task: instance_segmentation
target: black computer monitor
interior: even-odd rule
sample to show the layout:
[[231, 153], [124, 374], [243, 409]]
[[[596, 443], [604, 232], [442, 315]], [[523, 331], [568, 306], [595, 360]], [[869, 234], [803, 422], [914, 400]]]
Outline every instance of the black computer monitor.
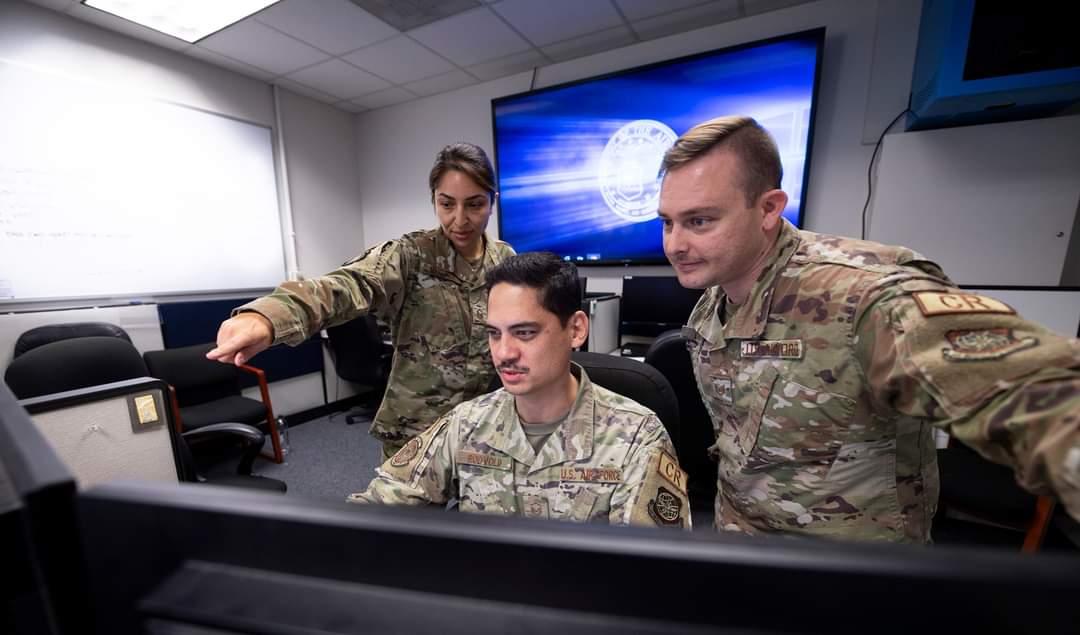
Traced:
[[0, 381], [0, 564], [0, 633], [46, 633], [77, 632], [87, 615], [84, 589], [85, 581], [74, 518], [75, 478], [61, 461], [5, 384]]
[[430, 510], [360, 506], [208, 486], [113, 482], [96, 487], [79, 496], [79, 519], [87, 554], [99, 632], [217, 632], [278, 633], [817, 633], [1011, 632], [1070, 632], [1076, 628], [1080, 557], [892, 545], [856, 545], [804, 539], [754, 539], [742, 536], [575, 524]]
[[692, 310], [703, 293], [701, 289], [686, 289], [680, 285], [677, 278], [673, 276], [625, 276], [623, 282], [620, 310], [620, 336], [627, 335], [654, 337], [668, 330], [677, 329], [686, 324]]

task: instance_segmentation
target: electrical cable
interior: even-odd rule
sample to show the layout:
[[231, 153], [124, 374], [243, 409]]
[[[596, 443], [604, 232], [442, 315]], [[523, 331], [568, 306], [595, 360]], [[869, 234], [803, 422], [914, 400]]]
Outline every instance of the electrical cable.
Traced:
[[867, 212], [872, 197], [873, 179], [873, 166], [877, 155], [883, 142], [883, 139], [887, 132], [905, 115], [910, 113], [915, 114], [910, 108], [905, 108], [902, 112], [895, 116], [882, 132], [875, 145], [870, 161], [867, 172], [867, 178], [868, 190], [861, 216], [862, 222], [860, 239], [867, 240]]

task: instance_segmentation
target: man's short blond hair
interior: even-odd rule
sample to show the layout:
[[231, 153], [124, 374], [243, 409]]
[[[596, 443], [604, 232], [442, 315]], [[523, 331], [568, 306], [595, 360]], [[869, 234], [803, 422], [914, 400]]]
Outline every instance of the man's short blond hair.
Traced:
[[771, 135], [753, 118], [745, 116], [724, 116], [700, 123], [683, 134], [665, 154], [662, 165], [662, 173], [676, 169], [701, 157], [714, 149], [722, 147], [731, 150], [739, 159], [742, 167], [741, 182], [748, 206], [752, 206], [761, 195], [767, 191], [780, 188], [783, 173], [778, 149]]

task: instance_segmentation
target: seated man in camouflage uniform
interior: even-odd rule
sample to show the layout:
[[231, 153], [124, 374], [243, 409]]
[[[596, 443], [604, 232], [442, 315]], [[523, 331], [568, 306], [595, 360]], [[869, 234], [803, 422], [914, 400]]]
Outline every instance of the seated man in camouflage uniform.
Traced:
[[487, 326], [491, 355], [505, 388], [460, 404], [387, 460], [364, 492], [348, 496], [352, 502], [418, 505], [443, 504], [456, 496], [463, 511], [620, 524], [690, 527], [685, 473], [679, 469], [670, 438], [654, 413], [637, 403], [590, 382], [583, 368], [571, 362], [571, 350], [583, 344], [588, 333], [588, 318], [580, 309], [579, 282], [575, 266], [547, 253], [529, 253], [508, 258], [486, 274], [489, 292]]
[[719, 462], [716, 528], [753, 533], [786, 532], [848, 539], [927, 543], [939, 490], [933, 427], [941, 427], [988, 458], [1013, 466], [1020, 484], [1035, 493], [1055, 493], [1074, 518], [1080, 518], [1080, 344], [1022, 318], [1003, 302], [958, 290], [937, 265], [909, 249], [797, 230], [781, 216], [788, 198], [780, 188], [782, 170], [776, 145], [768, 133], [749, 117], [723, 117], [697, 125], [680, 137], [665, 157], [660, 204], [665, 251], [684, 287], [707, 289], [685, 328], [697, 382], [718, 438], [713, 450]]

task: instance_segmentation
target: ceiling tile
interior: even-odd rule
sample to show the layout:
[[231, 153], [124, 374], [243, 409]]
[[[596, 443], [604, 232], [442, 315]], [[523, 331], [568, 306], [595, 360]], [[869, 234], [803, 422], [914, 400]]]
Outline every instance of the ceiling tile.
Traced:
[[573, 0], [547, 0], [543, 2], [532, 0], [504, 0], [491, 7], [535, 45], [541, 46], [622, 25], [623, 21], [609, 2]]
[[706, 4], [638, 21], [632, 22], [632, 28], [642, 39], [651, 39], [683, 32], [739, 18], [739, 8], [737, 0], [718, 0]]
[[397, 30], [347, 0], [285, 0], [257, 14], [256, 19], [331, 54], [338, 55], [388, 38], [398, 34]]
[[530, 45], [509, 27], [486, 6], [435, 22], [407, 32], [411, 37], [455, 63], [462, 66], [466, 66], [502, 57], [529, 49]]
[[660, 2], [653, 0], [614, 0], [628, 21], [633, 21], [697, 5], [703, 4], [709, 0], [667, 0]]
[[454, 70], [454, 65], [406, 36], [401, 36], [354, 52], [342, 57], [347, 61], [390, 81], [399, 84], [417, 80]]
[[276, 78], [273, 83], [292, 92], [309, 97], [316, 100], [327, 103], [336, 103], [342, 100], [333, 96], [286, 78]]
[[556, 61], [564, 61], [625, 46], [637, 41], [632, 32], [625, 26], [618, 27], [575, 38], [543, 47], [542, 51]]
[[780, 9], [804, 3], [809, 0], [743, 0], [743, 4], [747, 15], [757, 14]]
[[71, 6], [77, 3], [78, 0], [27, 0], [30, 2], [37, 5], [60, 11], [63, 11], [67, 9]]
[[139, 39], [171, 50], [180, 51], [192, 46], [185, 41], [103, 11], [80, 4], [75, 4], [68, 9], [68, 14], [79, 19], [131, 37]]
[[381, 91], [350, 100], [350, 102], [358, 105], [367, 109], [374, 109], [397, 104], [416, 99], [417, 95], [402, 88], [398, 87], [393, 87]]
[[198, 46], [193, 46], [184, 51], [185, 54], [217, 66], [225, 68], [263, 81], [267, 81], [274, 77], [274, 74], [233, 59], [215, 52], [204, 49]]
[[427, 96], [449, 91], [476, 83], [478, 80], [463, 71], [458, 70], [453, 72], [407, 84], [404, 86], [409, 90], [423, 96]]
[[380, 90], [389, 87], [391, 84], [382, 79], [355, 67], [339, 59], [333, 59], [295, 72], [288, 75], [288, 79], [298, 82], [342, 99], [348, 99]]
[[476, 0], [352, 0], [353, 2], [398, 30], [405, 31], [475, 8], [481, 4]]
[[326, 54], [272, 28], [248, 18], [200, 41], [200, 46], [276, 74], [282, 75], [319, 62], [329, 58]]
[[370, 110], [362, 105], [347, 101], [341, 101], [333, 104], [336, 108], [353, 113], [358, 113]]
[[551, 61], [538, 51], [531, 49], [530, 50], [505, 57], [500, 59], [471, 66], [465, 69], [471, 74], [485, 81], [495, 79], [549, 64]]

